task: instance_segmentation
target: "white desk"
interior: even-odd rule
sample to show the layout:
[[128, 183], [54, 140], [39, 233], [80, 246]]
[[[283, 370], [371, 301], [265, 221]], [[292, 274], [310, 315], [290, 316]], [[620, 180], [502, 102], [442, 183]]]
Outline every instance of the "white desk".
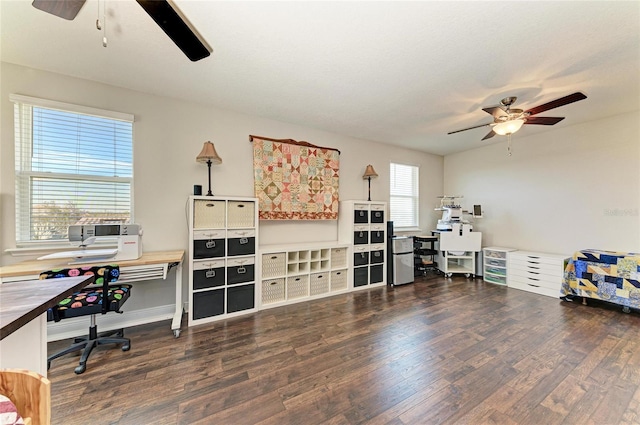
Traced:
[[93, 282], [94, 276], [80, 276], [45, 281], [37, 280], [8, 283], [0, 285], [0, 368], [15, 368], [32, 370], [39, 373], [43, 376], [47, 377], [47, 344], [46, 311], [74, 292]]
[[[144, 253], [139, 259], [120, 261], [115, 262], [120, 266], [120, 272], [119, 283], [126, 283], [157, 279], [167, 279], [168, 272], [172, 267], [176, 267], [175, 284], [175, 311], [172, 318], [171, 328], [175, 337], [179, 337], [182, 315], [182, 265], [185, 251], [168, 251], [150, 252]], [[17, 282], [38, 279], [39, 274], [46, 270], [71, 267], [61, 259], [53, 260], [31, 260], [0, 268], [0, 283]], [[82, 266], [100, 265], [110, 263], [107, 261], [102, 261], [96, 264], [88, 263]]]

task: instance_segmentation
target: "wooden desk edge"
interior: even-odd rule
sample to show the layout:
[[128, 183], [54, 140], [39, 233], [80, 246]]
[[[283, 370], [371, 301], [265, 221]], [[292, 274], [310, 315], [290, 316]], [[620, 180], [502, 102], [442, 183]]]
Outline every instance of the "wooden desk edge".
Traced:
[[157, 251], [145, 252], [140, 258], [133, 260], [110, 261], [105, 260], [95, 263], [86, 263], [73, 265], [69, 265], [67, 261], [29, 260], [0, 268], [0, 279], [3, 278], [32, 275], [41, 273], [43, 271], [58, 268], [66, 268], [76, 266], [87, 266], [113, 263], [117, 264], [121, 267], [147, 265], [165, 263], [181, 263], [184, 259], [184, 250], [174, 250], [172, 251]]
[[[78, 276], [80, 277], [59, 278], [68, 281], [73, 280], [77, 280], [76, 284], [66, 289], [42, 304], [32, 309], [9, 323], [3, 323], [0, 329], [0, 341], [22, 327], [42, 314], [62, 300], [80, 289], [94, 282], [94, 276]], [[16, 282], [14, 283], [8, 283], [1, 285], [24, 285], [25, 282]]]

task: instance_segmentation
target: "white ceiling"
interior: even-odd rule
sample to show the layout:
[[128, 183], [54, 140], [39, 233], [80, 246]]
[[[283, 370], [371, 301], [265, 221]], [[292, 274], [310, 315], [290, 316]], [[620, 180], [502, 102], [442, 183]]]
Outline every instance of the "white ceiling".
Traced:
[[[519, 138], [605, 117], [640, 109], [640, 1], [496, 2], [362, 2], [273, 2], [199, 1], [175, 0], [176, 5], [214, 49], [213, 55], [198, 62], [190, 62], [134, 0], [88, 0], [74, 21], [67, 21], [33, 8], [30, 0], [0, 1], [1, 57], [2, 61], [98, 81], [143, 92], [184, 99], [236, 111], [364, 139], [393, 144], [442, 155], [505, 141], [499, 136], [483, 142], [479, 141], [490, 129], [486, 127], [447, 136], [446, 132], [492, 121], [480, 108], [495, 105], [505, 96], [518, 96], [516, 108], [527, 109], [581, 90], [589, 98], [539, 115], [567, 117], [555, 126], [525, 126], [515, 137]], [[94, 28], [99, 9], [106, 5], [108, 48], [102, 47], [102, 33]], [[304, 134], [274, 135], [302, 139]]]

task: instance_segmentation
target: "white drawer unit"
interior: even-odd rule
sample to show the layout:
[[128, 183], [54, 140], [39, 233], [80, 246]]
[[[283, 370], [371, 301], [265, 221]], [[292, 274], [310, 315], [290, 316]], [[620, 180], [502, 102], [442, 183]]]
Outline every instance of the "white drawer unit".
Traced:
[[[213, 321], [257, 311], [260, 290], [266, 285], [259, 286], [260, 280], [259, 262], [256, 258], [257, 238], [258, 233], [257, 202], [255, 198], [193, 196], [189, 197], [189, 326]], [[267, 286], [271, 291], [269, 296], [274, 299], [281, 297], [284, 286], [280, 281], [279, 284]], [[273, 268], [283, 267], [284, 262], [273, 264]]]
[[564, 264], [565, 260], [568, 256], [557, 254], [544, 253], [525, 251], [514, 251], [508, 253], [508, 286], [514, 288], [552, 297], [557, 298], [560, 296], [560, 292], [564, 271]]
[[507, 257], [509, 252], [517, 251], [513, 248], [495, 247], [485, 247], [483, 250], [483, 280], [487, 282], [503, 285], [507, 285], [507, 279], [508, 261]]
[[299, 302], [311, 299], [320, 298], [347, 291], [347, 261], [348, 245], [336, 242], [320, 242], [316, 243], [281, 245], [267, 245], [260, 247], [260, 257], [262, 261], [261, 274], [260, 278], [262, 282], [261, 307], [267, 308]]

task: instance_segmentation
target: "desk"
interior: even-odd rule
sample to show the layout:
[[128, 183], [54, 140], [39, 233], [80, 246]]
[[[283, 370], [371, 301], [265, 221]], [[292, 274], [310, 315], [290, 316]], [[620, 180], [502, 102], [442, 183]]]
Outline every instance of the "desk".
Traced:
[[[176, 267], [175, 286], [175, 311], [172, 318], [171, 328], [175, 337], [179, 337], [182, 315], [182, 264], [184, 256], [184, 250], [177, 251], [145, 252], [140, 258], [133, 260], [124, 260], [113, 262], [120, 266], [120, 273], [119, 282], [124, 283], [137, 282], [146, 280], [161, 279], [166, 280], [168, 272], [171, 268]], [[36, 279], [42, 271], [60, 268], [66, 268], [70, 267], [67, 262], [56, 259], [54, 260], [31, 260], [0, 268], [0, 283], [5, 284], [9, 282], [18, 282]], [[104, 260], [96, 263], [82, 263], [87, 266], [108, 264], [109, 261]]]
[[81, 276], [77, 277], [63, 278], [44, 281], [40, 280], [33, 280], [0, 284], [0, 351], [0, 368], [21, 368], [35, 371], [46, 377], [47, 372], [47, 354], [46, 311], [74, 292], [93, 282], [94, 276]]

